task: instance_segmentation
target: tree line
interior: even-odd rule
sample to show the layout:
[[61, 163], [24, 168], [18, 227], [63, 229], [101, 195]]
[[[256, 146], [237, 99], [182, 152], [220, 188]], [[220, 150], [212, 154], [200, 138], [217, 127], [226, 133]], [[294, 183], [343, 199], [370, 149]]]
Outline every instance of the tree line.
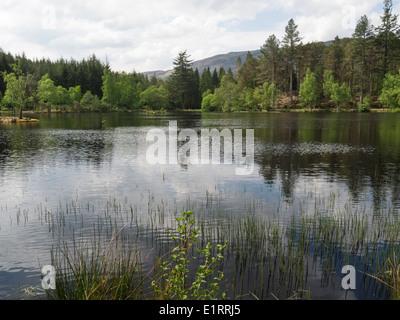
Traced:
[[144, 109], [160, 110], [177, 109], [200, 109], [204, 111], [249, 111], [299, 107], [357, 108], [361, 111], [366, 111], [373, 107], [400, 108], [400, 29], [397, 15], [392, 12], [393, 5], [391, 0], [384, 0], [380, 26], [373, 26], [370, 19], [365, 15], [360, 18], [351, 37], [341, 39], [337, 37], [331, 42], [314, 42], [303, 44], [301, 35], [294, 20], [289, 19], [282, 40], [271, 34], [261, 47], [261, 56], [253, 57], [249, 52], [244, 62], [237, 60], [235, 69], [193, 70], [192, 61], [186, 51], [180, 53], [173, 62], [174, 68], [172, 75], [164, 80], [134, 72], [113, 72], [107, 62], [102, 62], [94, 55], [81, 61], [60, 59], [54, 62], [47, 59], [29, 60], [24, 56], [13, 56], [0, 50], [0, 70], [4, 76], [0, 78], [0, 94], [2, 109], [22, 110], [39, 108], [105, 111]]
[[[135, 72], [129, 73], [122, 73], [112, 72], [108, 62], [103, 62], [94, 55], [80, 61], [61, 59], [54, 61], [48, 59], [34, 60], [26, 58], [25, 54], [15, 56], [0, 50], [0, 98], [2, 110], [12, 110], [21, 114], [22, 110], [40, 110], [109, 111], [113, 108], [122, 108], [133, 109], [137, 107], [137, 97], [141, 91], [150, 86], [154, 81], [143, 75]], [[110, 79], [111, 73], [114, 80], [112, 85]]]
[[282, 41], [274, 35], [269, 36], [261, 48], [261, 55], [255, 59], [249, 52], [246, 59], [234, 76], [228, 75], [223, 77], [219, 88], [214, 92], [209, 92], [204, 95], [201, 109], [210, 111], [265, 110], [276, 107], [314, 107], [357, 108], [363, 112], [373, 107], [400, 108], [400, 30], [397, 16], [392, 11], [392, 1], [385, 0], [380, 26], [372, 26], [371, 20], [365, 15], [359, 18], [351, 38], [341, 38], [337, 37], [329, 43], [317, 42], [303, 44], [299, 30], [293, 19], [289, 19]]
[[[273, 35], [269, 36], [261, 48], [261, 55], [256, 59], [249, 52], [244, 63], [239, 58], [236, 65], [235, 73], [219, 74], [219, 83], [204, 90], [201, 85], [198, 89], [202, 97], [201, 109], [205, 111], [267, 110], [272, 108], [311, 107], [348, 108], [366, 111], [373, 107], [400, 108], [400, 30], [397, 15], [392, 12], [392, 0], [384, 0], [380, 26], [374, 26], [366, 15], [361, 16], [351, 37], [341, 39], [337, 37], [329, 43], [315, 42], [303, 44], [301, 35], [293, 19], [289, 20], [282, 40]], [[178, 59], [182, 61], [180, 69], [175, 68], [174, 77], [188, 84], [188, 80], [181, 76], [181, 70], [189, 62], [184, 52]], [[188, 108], [195, 107], [190, 98], [186, 98]], [[186, 95], [190, 96], [190, 92], [186, 89]]]
[[[200, 74], [198, 70], [192, 70], [190, 57], [185, 50], [174, 61], [173, 75], [165, 81], [159, 81], [143, 93], [141, 102], [151, 107], [164, 105], [165, 108], [196, 109], [200, 108], [204, 111], [216, 111], [267, 110], [275, 108], [312, 108], [316, 107], [357, 109], [361, 111], [367, 111], [373, 107], [400, 109], [400, 29], [397, 15], [392, 13], [393, 4], [391, 0], [384, 0], [380, 26], [373, 26], [370, 19], [365, 15], [360, 17], [351, 37], [341, 39], [337, 37], [331, 42], [314, 42], [303, 44], [301, 35], [294, 20], [290, 19], [287, 24], [283, 38], [279, 39], [274, 35], [269, 36], [261, 48], [261, 56], [253, 57], [249, 52], [244, 63], [238, 58], [235, 69], [226, 71], [222, 68], [213, 70], [205, 69]], [[158, 96], [157, 101], [164, 101], [162, 105], [151, 101]]]

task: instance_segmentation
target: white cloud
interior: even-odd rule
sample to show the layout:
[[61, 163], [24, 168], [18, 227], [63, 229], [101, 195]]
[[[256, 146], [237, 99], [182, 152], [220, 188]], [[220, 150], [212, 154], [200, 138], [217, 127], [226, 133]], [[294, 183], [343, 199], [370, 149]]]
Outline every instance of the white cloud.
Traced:
[[[162, 1], [146, 0], [134, 1], [124, 0], [82, 1], [72, 0], [67, 2], [42, 0], [28, 2], [17, 0], [2, 0], [0, 7], [0, 46], [6, 51], [16, 54], [24, 51], [28, 57], [71, 58], [80, 59], [95, 53], [101, 60], [107, 57], [114, 69], [130, 71], [134, 69], [140, 71], [171, 68], [172, 60], [182, 50], [187, 50], [193, 59], [201, 59], [216, 54], [242, 50], [251, 50], [259, 48], [270, 34], [275, 33], [279, 38], [283, 35], [288, 15], [294, 18], [305, 41], [322, 40], [331, 40], [335, 35], [348, 36], [353, 32], [346, 25], [346, 18], [354, 16], [353, 21], [365, 13], [372, 17], [374, 23], [379, 23], [379, 12], [373, 11], [381, 1], [334, 0], [327, 2], [316, 0], [303, 1], [293, 0], [278, 3], [271, 0], [250, 0], [245, 2], [237, 0], [208, 0], [198, 1], [176, 0]], [[267, 21], [258, 23], [261, 27], [250, 30], [241, 30], [240, 25], [263, 17], [260, 13], [267, 13], [272, 11], [283, 18], [271, 26]], [[394, 12], [400, 8], [397, 4]]]

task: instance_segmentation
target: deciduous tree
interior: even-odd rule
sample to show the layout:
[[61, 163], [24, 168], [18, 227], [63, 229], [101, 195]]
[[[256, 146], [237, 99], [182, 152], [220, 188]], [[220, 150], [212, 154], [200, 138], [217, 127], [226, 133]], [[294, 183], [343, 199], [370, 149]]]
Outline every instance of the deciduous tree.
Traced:
[[314, 73], [312, 73], [310, 69], [307, 69], [307, 71], [305, 79], [301, 85], [300, 88], [299, 95], [300, 103], [304, 106], [306, 106], [311, 107], [316, 106], [319, 101], [320, 94], [316, 78]]
[[33, 94], [35, 90], [35, 80], [33, 74], [24, 74], [21, 67], [21, 61], [17, 59], [16, 63], [12, 64], [12, 68], [13, 72], [9, 73], [5, 72], [3, 73], [4, 81], [6, 84], [5, 99], [9, 101], [13, 106], [18, 108], [19, 112], [19, 118], [22, 119], [23, 111], [27, 104], [33, 100]]

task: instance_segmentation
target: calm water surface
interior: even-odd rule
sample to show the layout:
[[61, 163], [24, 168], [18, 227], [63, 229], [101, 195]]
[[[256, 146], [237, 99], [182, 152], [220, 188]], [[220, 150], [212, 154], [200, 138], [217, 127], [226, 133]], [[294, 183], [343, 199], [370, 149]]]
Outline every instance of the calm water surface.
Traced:
[[[50, 249], [58, 241], [46, 222], [49, 213], [66, 209], [71, 202], [75, 207], [86, 206], [93, 212], [102, 212], [109, 200], [134, 204], [135, 211], [145, 221], [152, 209], [161, 208], [166, 216], [190, 208], [199, 214], [214, 214], [214, 209], [227, 211], [238, 217], [250, 210], [265, 216], [290, 215], [297, 212], [314, 206], [316, 198], [334, 197], [334, 207], [349, 205], [359, 209], [367, 208], [378, 212], [383, 208], [400, 208], [400, 114], [295, 114], [291, 113], [271, 114], [217, 114], [183, 113], [156, 115], [129, 113], [97, 114], [68, 114], [38, 115], [40, 122], [31, 124], [0, 124], [0, 299], [12, 298], [25, 286], [40, 286], [40, 265], [50, 264]], [[150, 143], [146, 142], [146, 133], [155, 127], [167, 130], [170, 120], [177, 120], [179, 129], [255, 129], [255, 169], [252, 175], [235, 176], [235, 165], [149, 165], [145, 156]], [[336, 291], [316, 285], [313, 292], [319, 298], [341, 299], [344, 295], [343, 291]], [[88, 226], [96, 219], [94, 215], [85, 217]], [[215, 199], [213, 211], [207, 204], [210, 199]], [[316, 276], [315, 283], [320, 283]], [[353, 298], [360, 298], [354, 293]]]

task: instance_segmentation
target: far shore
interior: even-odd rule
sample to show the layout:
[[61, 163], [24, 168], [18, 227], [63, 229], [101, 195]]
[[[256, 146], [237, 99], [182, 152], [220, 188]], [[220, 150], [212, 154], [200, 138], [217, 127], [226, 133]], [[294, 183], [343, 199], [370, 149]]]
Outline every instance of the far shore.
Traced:
[[[69, 110], [29, 110], [23, 111], [23, 115], [27, 116], [21, 119], [17, 116], [13, 116], [11, 111], [0, 111], [0, 122], [16, 122], [39, 121], [28, 117], [37, 114], [52, 114], [75, 113], [75, 114], [82, 113], [101, 113], [124, 112], [134, 113], [137, 112], [142, 112], [152, 114], [157, 114], [171, 112], [204, 112], [200, 109], [189, 109], [159, 110], [139, 109], [134, 110], [117, 110], [103, 111], [83, 110], [79, 111]], [[400, 112], [400, 109], [380, 108], [372, 108], [365, 112], [361, 112], [354, 108], [276, 108], [268, 110], [245, 110], [230, 112], [226, 113], [396, 113]], [[206, 113], [221, 113], [221, 111], [207, 111]]]

